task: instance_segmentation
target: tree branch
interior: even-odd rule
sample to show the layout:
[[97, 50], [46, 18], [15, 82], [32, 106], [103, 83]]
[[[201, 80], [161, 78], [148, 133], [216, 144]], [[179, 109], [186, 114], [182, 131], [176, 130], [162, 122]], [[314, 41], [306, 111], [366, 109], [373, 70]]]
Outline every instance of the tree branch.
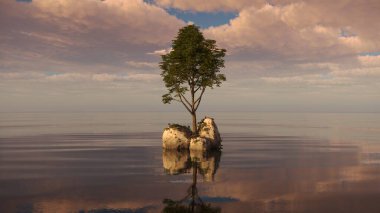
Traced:
[[[192, 106], [189, 101], [186, 99], [186, 97], [183, 95], [182, 94], [178, 93], [182, 102], [182, 98], [186, 101], [187, 104], [190, 106]], [[181, 98], [181, 97], [183, 97]]]
[[185, 107], [188, 111], [190, 113], [192, 113], [190, 109], [188, 107], [183, 101], [181, 95], [180, 96], [179, 95], [180, 101]]
[[201, 87], [200, 85], [194, 92], [196, 93]]
[[205, 91], [206, 87], [204, 87], [203, 86], [202, 91], [200, 95], [196, 101], [194, 102], [197, 104], [195, 108], [195, 112], [197, 110], [199, 106], [203, 95]]
[[203, 86], [202, 91], [200, 95], [195, 102], [196, 103], [201, 100], [201, 98], [203, 94], [204, 93], [206, 88], [204, 87]]

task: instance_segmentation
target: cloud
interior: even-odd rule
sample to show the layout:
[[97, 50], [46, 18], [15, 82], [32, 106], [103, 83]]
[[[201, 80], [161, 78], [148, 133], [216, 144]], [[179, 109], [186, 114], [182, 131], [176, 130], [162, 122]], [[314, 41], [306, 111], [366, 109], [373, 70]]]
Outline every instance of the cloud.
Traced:
[[361, 56], [358, 56], [358, 59], [363, 66], [378, 67], [380, 67], [380, 55], [373, 55], [375, 56], [369, 55], [365, 55]]
[[[34, 9], [41, 13], [33, 15], [35, 17], [41, 19], [45, 22], [56, 23], [64, 27], [81, 32], [86, 33], [96, 30], [97, 32], [108, 36], [108, 40], [113, 35], [117, 35], [119, 39], [134, 43], [166, 43], [171, 37], [172, 33], [176, 31], [184, 23], [178, 19], [166, 13], [166, 11], [158, 7], [145, 3], [141, 0], [130, 0], [127, 2], [123, 0], [111, 0], [103, 1], [85, 0], [81, 1], [69, 0], [37, 0], [33, 1]], [[111, 35], [109, 30], [113, 30]], [[151, 33], [153, 29], [155, 33]]]
[[[0, 24], [2, 28], [0, 35], [0, 45], [1, 63], [6, 65], [0, 69], [5, 71], [9, 69], [22, 72], [26, 70], [48, 72], [57, 70], [62, 71], [63, 67], [67, 68], [66, 72], [70, 72], [73, 68], [80, 72], [87, 72], [94, 70], [93, 72], [106, 71], [94, 69], [94, 67], [107, 67], [109, 72], [125, 69], [125, 61], [157, 61], [157, 58], [146, 54], [149, 50], [167, 48], [178, 29], [186, 23], [169, 14], [162, 8], [146, 3], [141, 0], [109, 0], [105, 1], [85, 0], [81, 1], [69, 0], [35, 0], [28, 4], [22, 4], [12, 0], [0, 0]], [[144, 67], [153, 67], [145, 63]]]
[[68, 82], [115, 82], [132, 82], [130, 81], [149, 82], [161, 80], [161, 76], [157, 73], [128, 73], [121, 74], [99, 73], [84, 73], [74, 72], [58, 73], [50, 74], [46, 73], [30, 72], [19, 72], [15, 73], [0, 73], [0, 82], [30, 82], [32, 81], [41, 83]]
[[[339, 70], [332, 72], [333, 75], [343, 77], [365, 77], [369, 78], [370, 81], [372, 77], [372, 80], [378, 81], [380, 77], [380, 66], [378, 67], [372, 67], [356, 68], [345, 70]], [[364, 83], [369, 83], [367, 82], [361, 82]]]
[[[57, 74], [49, 75], [44, 76], [44, 78], [38, 80], [45, 81], [53, 81], [51, 82], [60, 81], [72, 81], [70, 82], [76, 81], [74, 82], [89, 80], [89, 75], [78, 73], [65, 73], [61, 74]], [[91, 79], [92, 77], [94, 75], [91, 75]]]
[[205, 29], [204, 34], [208, 37], [216, 40], [220, 46], [226, 48], [229, 53], [227, 60], [227, 76], [232, 75], [233, 80], [240, 83], [234, 83], [243, 87], [253, 87], [244, 81], [254, 81], [258, 79], [268, 85], [276, 85], [291, 88], [295, 86], [310, 87], [327, 87], [335, 90], [340, 87], [350, 88], [354, 85], [372, 85], [376, 87], [379, 74], [380, 63], [377, 56], [359, 56], [363, 52], [374, 52], [380, 49], [379, 37], [380, 25], [375, 25], [373, 21], [380, 18], [380, 14], [373, 9], [380, 7], [380, 1], [370, 1], [366, 3], [354, 1], [320, 1], [308, 0], [304, 1], [290, 0], [288, 1], [272, 1], [272, 4], [266, 4], [246, 7], [239, 10], [239, 15], [227, 24], [221, 26]]
[[345, 77], [336, 77], [321, 75], [303, 75], [303, 76], [281, 77], [265, 77], [261, 78], [264, 82], [274, 84], [289, 84], [293, 86], [301, 85], [314, 86], [345, 86], [343, 85], [349, 86], [353, 83], [352, 79]]
[[132, 67], [139, 68], [158, 68], [158, 63], [154, 62], [150, 62], [134, 61], [126, 61], [126, 65], [127, 64]]
[[[251, 58], [255, 58], [255, 54], [264, 54], [264, 58], [273, 57], [281, 58], [286, 60], [291, 59], [303, 59], [310, 60], [315, 58], [332, 57], [339, 57], [343, 55], [356, 53], [363, 48], [357, 48], [363, 43], [359, 36], [355, 37], [344, 38], [340, 37], [340, 29], [327, 23], [314, 21], [315, 17], [310, 16], [307, 12], [309, 7], [307, 3], [301, 2], [297, 3], [293, 3], [283, 6], [275, 6], [267, 4], [260, 8], [252, 7], [244, 9], [240, 12], [238, 17], [230, 21], [230, 23], [222, 26], [210, 28], [204, 31], [206, 35], [217, 40], [224, 47], [236, 54], [240, 53], [253, 55]], [[322, 20], [321, 16], [318, 20]]]
[[309, 69], [313, 69], [326, 70], [331, 71], [340, 69], [340, 65], [336, 63], [331, 63], [325, 62], [327, 63], [303, 63], [295, 65], [302, 69], [308, 70]]
[[71, 39], [63, 37], [63, 38], [57, 34], [47, 33], [29, 32], [19, 31], [20, 35], [25, 35], [26, 37], [30, 37], [46, 44], [47, 45], [49, 45], [59, 47], [65, 47], [70, 46], [77, 45], [80, 46], [78, 44], [74, 44], [76, 43]]
[[130, 74], [132, 75], [128, 75], [127, 78], [129, 80], [145, 81], [150, 82], [154, 81], [161, 80], [161, 76], [158, 74]]
[[[374, 85], [376, 86], [378, 81], [380, 78], [380, 67], [365, 67], [346, 69], [339, 67], [333, 66], [329, 71], [319, 74], [308, 74], [298, 75], [279, 77], [261, 77], [260, 79], [266, 83], [280, 85], [286, 85], [295, 86], [300, 85], [316, 87], [323, 86], [323, 87], [330, 86], [328, 87], [341, 86], [345, 86], [349, 87], [355, 85], [360, 85], [365, 86]], [[322, 66], [320, 65], [311, 65], [314, 66]], [[326, 68], [327, 68], [331, 65], [327, 65]]]
[[21, 80], [32, 80], [44, 78], [46, 76], [42, 73], [36, 72], [0, 72], [0, 82], [3, 81]]
[[[270, 2], [262, 0], [213, 0], [207, 1], [157, 0], [152, 3], [146, 3], [142, 0], [108, 0], [104, 1], [88, 0], [34, 0], [28, 3], [22, 3], [12, 0], [0, 0], [0, 91], [3, 98], [22, 90], [48, 93], [58, 87], [64, 92], [69, 91], [78, 92], [89, 91], [96, 94], [107, 88], [120, 89], [119, 94], [124, 94], [127, 87], [131, 96], [140, 90], [141, 99], [154, 90], [159, 100], [161, 92], [164, 88], [160, 79], [158, 65], [160, 56], [170, 51], [171, 40], [175, 37], [178, 29], [188, 24], [166, 11], [175, 8], [179, 10], [214, 13], [225, 11], [239, 14], [225, 25], [203, 29], [205, 37], [216, 40], [218, 46], [227, 49], [226, 67], [222, 72], [226, 74], [228, 82], [222, 86], [231, 94], [244, 94], [248, 97], [253, 91], [262, 94], [260, 98], [267, 97], [265, 91], [282, 90], [289, 88], [328, 88], [330, 94], [345, 87], [347, 93], [373, 94], [380, 89], [379, 78], [380, 59], [378, 55], [362, 55], [380, 51], [380, 27], [375, 20], [380, 20], [379, 0], [356, 1], [352, 0], [271, 0]], [[216, 90], [214, 102], [222, 101], [226, 98]], [[371, 88], [358, 90], [357, 86]], [[276, 94], [272, 94], [275, 101]]]
[[[196, 1], [158, 0], [152, 5], [139, 0], [124, 1], [120, 0], [95, 1], [91, 0], [78, 1], [70, 0], [36, 0], [29, 4], [20, 4], [11, 0], [2, 2], [0, 22], [4, 29], [1, 34], [1, 52], [3, 59], [4, 69], [9, 69], [24, 71], [33, 67], [33, 71], [56, 71], [50, 69], [60, 69], [64, 66], [78, 71], [91, 72], [91, 65], [98, 67], [92, 72], [120, 72], [127, 65], [126, 72], [134, 72], [131, 68], [153, 69], [160, 59], [153, 56], [169, 53], [170, 40], [175, 36], [178, 28], [187, 24], [158, 7], [172, 7], [188, 10], [204, 11], [231, 10], [239, 11], [239, 15], [228, 24], [217, 27], [211, 27], [203, 31], [206, 37], [216, 39], [219, 45], [228, 51], [228, 61], [237, 64], [246, 61], [253, 67], [259, 66], [264, 63], [275, 64], [271, 72], [280, 67], [297, 67], [298, 72], [304, 72], [298, 64], [319, 63], [342, 64], [348, 60], [359, 61], [357, 57], [359, 53], [373, 51], [380, 47], [377, 34], [380, 30], [376, 25], [368, 26], [380, 16], [373, 9], [379, 3], [370, 0], [367, 4], [360, 4], [353, 1], [339, 1], [330, 2], [309, 0], [305, 1], [292, 0], [282, 1], [271, 1], [271, 5], [263, 1]], [[342, 10], [343, 4], [345, 8], [358, 18], [354, 19], [347, 15], [346, 10]], [[7, 19], [16, 24], [9, 25]], [[368, 22], [367, 26], [362, 26], [364, 21]], [[104, 67], [103, 71], [98, 69]]]
[[164, 49], [156, 50], [152, 52], [149, 52], [146, 54], [151, 55], [164, 55], [168, 53], [173, 49], [169, 48], [166, 48], [168, 49]]

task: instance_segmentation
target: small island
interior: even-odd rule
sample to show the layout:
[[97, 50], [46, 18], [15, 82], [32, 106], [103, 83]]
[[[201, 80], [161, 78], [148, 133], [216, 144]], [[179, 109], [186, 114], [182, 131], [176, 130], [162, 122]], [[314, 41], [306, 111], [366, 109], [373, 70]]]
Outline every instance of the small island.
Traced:
[[198, 125], [197, 134], [193, 135], [189, 127], [184, 126], [176, 124], [171, 124], [166, 128], [164, 130], [162, 137], [162, 145], [164, 149], [175, 149], [179, 150], [184, 149], [197, 150], [206, 151], [213, 150], [217, 150], [221, 149], [221, 137], [214, 119], [209, 117], [205, 117]]
[[176, 124], [170, 124], [164, 130], [162, 138], [164, 149], [178, 149], [176, 150], [186, 149], [207, 151], [213, 149], [221, 149], [221, 137], [214, 119], [210, 117], [205, 117], [202, 121], [197, 124], [197, 119], [196, 112], [200, 105], [203, 96], [207, 88], [219, 87], [226, 78], [224, 74], [220, 74], [220, 69], [224, 67], [224, 57], [227, 50], [218, 48], [215, 40], [205, 39], [202, 33], [196, 25], [188, 25], [179, 30], [177, 37], [173, 41], [171, 51], [165, 55], [162, 55], [162, 62], [160, 62], [161, 74], [168, 92], [161, 97], [164, 104], [169, 104], [173, 101], [181, 103], [192, 116], [192, 128]]

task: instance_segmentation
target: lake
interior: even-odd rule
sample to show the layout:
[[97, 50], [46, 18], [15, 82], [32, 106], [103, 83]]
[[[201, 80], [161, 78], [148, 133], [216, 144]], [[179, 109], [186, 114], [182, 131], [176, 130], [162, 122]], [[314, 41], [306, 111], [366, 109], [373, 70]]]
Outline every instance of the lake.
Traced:
[[0, 213], [73, 212], [77, 213], [88, 212], [94, 213], [107, 212], [164, 212], [183, 211], [194, 207], [209, 212], [380, 212], [380, 114], [362, 113], [264, 113], [242, 112], [199, 112], [198, 119], [208, 115], [215, 118], [223, 140], [223, 151], [209, 153], [165, 151], [161, 148], [161, 133], [168, 123], [191, 124], [190, 116], [185, 113], [173, 112], [96, 112], [90, 113], [0, 113]]

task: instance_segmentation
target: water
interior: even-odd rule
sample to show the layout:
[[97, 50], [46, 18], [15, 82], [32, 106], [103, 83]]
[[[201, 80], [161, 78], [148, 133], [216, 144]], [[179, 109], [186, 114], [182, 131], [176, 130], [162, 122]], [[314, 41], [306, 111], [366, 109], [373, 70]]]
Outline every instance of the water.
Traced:
[[[168, 122], [190, 124], [190, 116], [184, 113], [151, 113], [0, 113], [0, 212], [161, 212], [191, 206], [191, 191], [198, 203], [203, 202], [203, 208], [213, 212], [380, 212], [380, 114], [284, 113], [234, 113], [228, 112], [200, 113], [199, 118], [206, 114], [214, 116], [223, 138], [223, 151], [205, 154], [193, 152], [164, 152], [161, 148], [161, 132]], [[196, 186], [193, 178], [196, 171]], [[198, 164], [192, 164], [195, 159]]]

